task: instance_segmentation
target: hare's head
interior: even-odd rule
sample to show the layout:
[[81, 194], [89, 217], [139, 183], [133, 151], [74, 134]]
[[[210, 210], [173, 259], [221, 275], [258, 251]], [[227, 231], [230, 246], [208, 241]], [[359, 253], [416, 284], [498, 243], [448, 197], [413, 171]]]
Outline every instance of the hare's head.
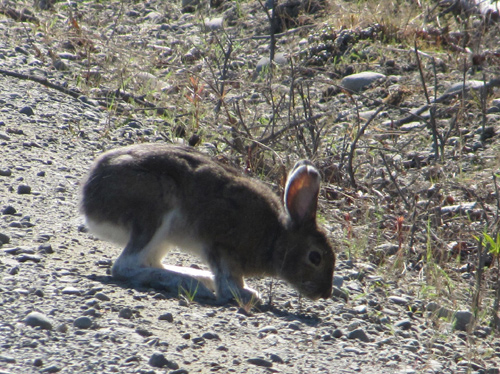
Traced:
[[282, 278], [286, 280], [305, 296], [312, 299], [327, 298], [331, 296], [335, 255], [324, 233], [317, 228], [316, 217], [317, 203], [321, 178], [318, 172], [310, 162], [301, 161], [296, 164], [289, 177], [285, 188], [284, 203], [288, 216], [288, 229], [285, 236], [279, 246], [279, 250], [277, 254], [278, 272]]

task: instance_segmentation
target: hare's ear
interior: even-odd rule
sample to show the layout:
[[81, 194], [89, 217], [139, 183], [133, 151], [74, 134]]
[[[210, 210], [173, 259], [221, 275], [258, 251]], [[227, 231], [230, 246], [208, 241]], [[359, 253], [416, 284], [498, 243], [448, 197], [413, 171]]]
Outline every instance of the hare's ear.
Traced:
[[285, 189], [284, 200], [285, 207], [292, 219], [294, 225], [302, 225], [306, 223], [315, 223], [316, 217], [317, 203], [321, 178], [316, 168], [308, 161], [303, 160], [296, 163], [288, 178]]

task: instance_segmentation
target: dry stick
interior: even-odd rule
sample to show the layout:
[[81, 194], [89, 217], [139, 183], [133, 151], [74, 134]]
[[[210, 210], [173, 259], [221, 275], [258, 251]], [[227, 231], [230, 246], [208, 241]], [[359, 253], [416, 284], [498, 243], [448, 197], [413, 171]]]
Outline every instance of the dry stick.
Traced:
[[404, 203], [407, 210], [410, 210], [410, 205], [400, 188], [389, 167], [387, 161], [383, 152], [379, 151], [379, 153], [382, 159], [383, 163], [387, 170], [390, 178], [393, 183], [397, 189], [399, 194], [401, 197]]
[[218, 93], [219, 99], [215, 109], [215, 113], [219, 112], [224, 99], [225, 79], [226, 81], [229, 64], [229, 60], [233, 49], [233, 44], [230, 38], [228, 38], [228, 48], [226, 52], [223, 46], [218, 37], [216, 37], [217, 42], [222, 51], [224, 51], [224, 62], [221, 75], [220, 83], [220, 87], [218, 87]]
[[[316, 24], [312, 24], [310, 25], [306, 25], [302, 26], [279, 33], [274, 34], [274, 38], [279, 38], [300, 32], [300, 31], [316, 27], [318, 25]], [[271, 35], [256, 35], [258, 36], [253, 36], [244, 38], [236, 39], [236, 41], [241, 42], [251, 40], [271, 39]]]
[[496, 225], [498, 222], [500, 210], [500, 200], [499, 189], [497, 183], [497, 178], [495, 173], [492, 173], [493, 182], [495, 189], [496, 202], [496, 206], [495, 221]]
[[82, 95], [82, 93], [68, 89], [60, 85], [58, 85], [49, 81], [45, 78], [38, 77], [33, 75], [26, 74], [0, 69], [0, 74], [13, 77], [20, 79], [33, 81], [43, 85], [49, 88], [55, 89], [76, 99]]
[[335, 113], [332, 109], [331, 111], [327, 111], [313, 116], [309, 118], [295, 121], [291, 122], [285, 127], [271, 134], [265, 138], [258, 140], [258, 141], [250, 139], [254, 143], [250, 146], [250, 150], [252, 150], [259, 144], [267, 144], [273, 141], [278, 138], [284, 133], [293, 128], [307, 122], [317, 120], [325, 116]]
[[[438, 137], [438, 133], [434, 115], [435, 111], [435, 107], [433, 104], [431, 107], [431, 102], [428, 94], [424, 76], [421, 62], [419, 56], [417, 52], [415, 52], [417, 63], [422, 84], [425, 96], [427, 103], [430, 107], [430, 118], [429, 125], [431, 129], [434, 146], [435, 154], [435, 160], [439, 159]], [[414, 46], [415, 51], [419, 50], [417, 46], [417, 41], [415, 39]]]
[[356, 147], [357, 143], [362, 135], [363, 135], [366, 129], [369, 125], [382, 110], [384, 106], [380, 106], [372, 115], [361, 128], [356, 135], [356, 136], [351, 145], [348, 158], [347, 170], [350, 178], [351, 185], [355, 188], [357, 187], [354, 174], [353, 165], [354, 154]]
[[483, 258], [483, 246], [482, 237], [479, 237], [478, 246], [478, 259], [476, 275], [476, 288], [475, 292], [473, 296], [472, 304], [472, 308], [474, 315], [476, 318], [479, 311], [480, 299], [481, 288], [482, 282], [482, 276], [484, 263]]

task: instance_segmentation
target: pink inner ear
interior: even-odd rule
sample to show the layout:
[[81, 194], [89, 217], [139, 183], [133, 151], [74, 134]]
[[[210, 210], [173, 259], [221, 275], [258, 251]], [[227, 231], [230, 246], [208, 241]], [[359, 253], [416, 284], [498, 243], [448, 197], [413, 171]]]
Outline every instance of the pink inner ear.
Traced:
[[307, 221], [315, 221], [317, 206], [317, 201], [320, 185], [320, 177], [316, 169], [308, 165], [304, 165], [295, 170], [289, 178], [285, 192], [285, 202], [286, 208], [295, 223], [303, 223]]

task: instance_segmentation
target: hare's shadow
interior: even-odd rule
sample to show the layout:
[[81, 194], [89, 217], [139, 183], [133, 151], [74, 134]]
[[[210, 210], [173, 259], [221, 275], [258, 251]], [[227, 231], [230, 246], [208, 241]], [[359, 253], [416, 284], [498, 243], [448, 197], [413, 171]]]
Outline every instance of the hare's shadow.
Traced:
[[[322, 322], [322, 320], [319, 316], [311, 314], [306, 314], [298, 310], [296, 311], [291, 311], [280, 308], [274, 305], [263, 304], [253, 308], [249, 313], [244, 310], [239, 310], [238, 313], [249, 315], [269, 312], [280, 318], [285, 318], [291, 321], [297, 320], [311, 327], [315, 326]], [[174, 292], [156, 288], [143, 286], [134, 285], [131, 281], [123, 281], [115, 279], [109, 275], [97, 275], [93, 274], [85, 276], [87, 279], [101, 283], [105, 285], [112, 285], [117, 286], [123, 289], [133, 289], [139, 292], [147, 293], [154, 289], [157, 293], [161, 295], [166, 299], [170, 299], [172, 300], [179, 299], [179, 294]], [[221, 304], [215, 300], [201, 299], [195, 299], [194, 302], [199, 305], [210, 307], [216, 306], [217, 308], [224, 307], [228, 309], [233, 307], [238, 306], [236, 302]]]

